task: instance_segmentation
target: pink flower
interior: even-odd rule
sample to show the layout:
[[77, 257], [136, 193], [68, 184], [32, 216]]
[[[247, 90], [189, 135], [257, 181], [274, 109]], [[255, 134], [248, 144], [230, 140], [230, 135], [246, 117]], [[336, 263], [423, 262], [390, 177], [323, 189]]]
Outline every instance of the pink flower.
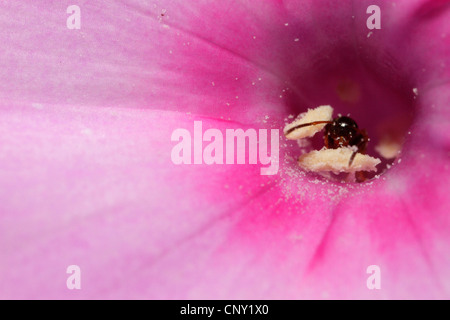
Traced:
[[[104, 4], [81, 0], [81, 29], [67, 29], [66, 3], [2, 2], [0, 78], [0, 298], [259, 298], [449, 298], [449, 182], [450, 18], [448, 1], [229, 1], [215, 2], [163, 1], [157, 4], [131, 0]], [[194, 120], [202, 121], [205, 128], [257, 128], [283, 129], [285, 117], [322, 104], [330, 104], [340, 112], [349, 112], [373, 137], [371, 153], [383, 121], [398, 118], [407, 131], [400, 161], [378, 179], [357, 185], [323, 181], [301, 171], [292, 158], [299, 148], [281, 141], [279, 174], [261, 177], [258, 165], [174, 165], [171, 160], [171, 133], [178, 128], [192, 129]], [[381, 29], [367, 30], [367, 6], [375, 4], [381, 8]], [[66, 268], [77, 264], [81, 271], [81, 290], [68, 290]], [[381, 271], [381, 290], [367, 288], [367, 267], [377, 264]]]

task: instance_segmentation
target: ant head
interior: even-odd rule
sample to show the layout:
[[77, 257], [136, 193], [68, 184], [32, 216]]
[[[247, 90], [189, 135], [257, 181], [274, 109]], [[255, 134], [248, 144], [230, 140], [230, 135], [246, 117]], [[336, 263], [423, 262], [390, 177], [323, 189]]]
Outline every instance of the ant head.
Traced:
[[357, 124], [354, 120], [349, 117], [345, 116], [342, 116], [335, 118], [332, 123], [328, 124], [325, 129], [326, 131], [332, 138], [337, 139], [338, 137], [342, 137], [349, 138], [357, 133], [358, 129], [358, 125]]
[[358, 126], [354, 120], [349, 117], [345, 116], [341, 116], [336, 118], [330, 123], [325, 127], [325, 140], [327, 148], [335, 148], [347, 146], [351, 144], [354, 137], [356, 137], [359, 131]]
[[333, 122], [334, 125], [343, 129], [346, 128], [358, 128], [358, 126], [356, 122], [351, 118], [346, 116], [341, 116], [334, 119]]

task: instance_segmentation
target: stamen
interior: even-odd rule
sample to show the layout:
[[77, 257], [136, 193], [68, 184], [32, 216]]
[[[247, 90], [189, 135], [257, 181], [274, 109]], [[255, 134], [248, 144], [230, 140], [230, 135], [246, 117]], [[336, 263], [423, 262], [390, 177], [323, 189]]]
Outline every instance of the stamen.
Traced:
[[399, 155], [402, 145], [394, 140], [384, 139], [375, 147], [375, 149], [383, 158], [388, 159], [393, 159], [397, 157]]
[[[313, 136], [324, 128], [327, 122], [332, 120], [333, 108], [328, 105], [323, 105], [325, 106], [320, 106], [314, 109], [310, 109], [305, 113], [300, 115], [300, 118], [289, 124], [284, 127], [284, 133], [287, 139], [294, 140]], [[302, 124], [312, 123], [313, 122], [325, 122], [319, 124], [301, 127]], [[295, 127], [299, 127], [295, 129]]]
[[326, 171], [330, 171], [334, 173], [365, 171], [377, 171], [376, 166], [381, 162], [379, 159], [366, 155], [357, 152], [350, 167], [349, 164], [349, 159], [354, 152], [352, 148], [346, 147], [336, 149], [328, 149], [324, 148], [318, 151], [312, 151], [301, 156], [298, 161], [301, 167], [309, 171], [317, 172]]

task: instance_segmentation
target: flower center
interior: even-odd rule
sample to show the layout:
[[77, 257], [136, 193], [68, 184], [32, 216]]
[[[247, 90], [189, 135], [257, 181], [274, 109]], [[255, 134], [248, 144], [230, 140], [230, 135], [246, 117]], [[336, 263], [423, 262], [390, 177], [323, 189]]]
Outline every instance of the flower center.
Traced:
[[[294, 88], [293, 93], [286, 105], [289, 114], [294, 116], [321, 105], [331, 105], [334, 110], [333, 118], [340, 116], [350, 116], [357, 124], [359, 129], [366, 129], [369, 138], [365, 154], [381, 159], [376, 172], [366, 174], [367, 181], [386, 172], [399, 157], [401, 153], [401, 149], [415, 114], [414, 103], [417, 93], [409, 79], [400, 73], [401, 63], [388, 55], [384, 56], [386, 63], [380, 66], [365, 60], [360, 52], [351, 47], [340, 47], [315, 53], [311, 58], [312, 63], [298, 68], [297, 75], [293, 77], [291, 83]], [[324, 148], [324, 132], [319, 132], [307, 143], [302, 142], [303, 147], [293, 146], [289, 148], [289, 152], [295, 159], [295, 151], [299, 154]], [[342, 175], [328, 175], [342, 181]]]

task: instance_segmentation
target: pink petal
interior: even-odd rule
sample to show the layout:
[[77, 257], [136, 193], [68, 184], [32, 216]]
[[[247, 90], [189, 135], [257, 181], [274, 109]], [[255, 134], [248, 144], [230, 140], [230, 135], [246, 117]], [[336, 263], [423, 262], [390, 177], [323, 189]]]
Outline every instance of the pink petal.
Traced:
[[[179, 252], [181, 245], [203, 235], [210, 227], [227, 221], [236, 209], [260, 191], [263, 179], [255, 166], [248, 166], [244, 172], [237, 166], [175, 166], [170, 159], [172, 144], [168, 144], [173, 126], [192, 127], [192, 118], [177, 113], [140, 110], [59, 106], [44, 105], [41, 109], [17, 105], [12, 108], [3, 107], [1, 115], [2, 140], [2, 213], [1, 218], [2, 260], [2, 297], [52, 298], [128, 296], [125, 283], [140, 279], [133, 289], [135, 296], [145, 297], [139, 294], [156, 294], [154, 281], [143, 281], [141, 269], [157, 265], [171, 252]], [[78, 264], [83, 272], [83, 289], [79, 295], [68, 290], [65, 284], [65, 269], [72, 264]], [[245, 188], [245, 192], [230, 199], [228, 192], [238, 190], [238, 184]], [[230, 127], [231, 123], [213, 122], [215, 128]], [[236, 177], [233, 181], [224, 184], [230, 174]], [[215, 237], [206, 237], [204, 241], [213, 241]], [[204, 188], [215, 192], [205, 193]]]

